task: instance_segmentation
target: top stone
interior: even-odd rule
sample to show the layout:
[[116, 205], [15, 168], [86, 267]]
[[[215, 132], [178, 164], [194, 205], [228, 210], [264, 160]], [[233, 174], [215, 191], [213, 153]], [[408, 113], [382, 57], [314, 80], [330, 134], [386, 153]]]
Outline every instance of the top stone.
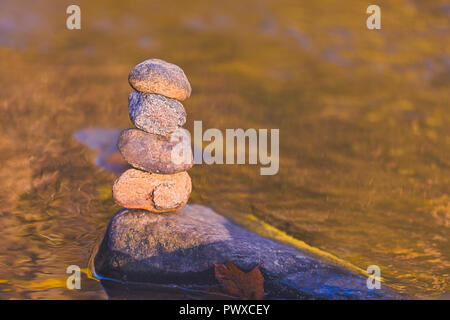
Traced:
[[176, 99], [182, 101], [188, 98], [191, 93], [191, 86], [186, 76], [181, 68], [175, 65], [159, 59], [149, 59], [135, 66], [130, 72], [128, 79], [131, 86], [136, 90], [145, 93], [151, 93], [163, 95], [167, 97]]

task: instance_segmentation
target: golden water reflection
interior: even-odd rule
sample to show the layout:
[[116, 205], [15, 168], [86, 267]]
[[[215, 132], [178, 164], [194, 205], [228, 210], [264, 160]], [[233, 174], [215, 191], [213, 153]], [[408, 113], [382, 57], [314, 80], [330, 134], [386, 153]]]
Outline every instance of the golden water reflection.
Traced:
[[194, 93], [184, 104], [188, 114], [187, 128], [192, 130], [193, 120], [202, 120], [204, 128], [280, 128], [280, 170], [277, 176], [260, 176], [258, 166], [196, 166], [190, 172], [193, 182], [192, 202], [206, 204], [237, 221], [249, 214], [292, 237], [364, 269], [374, 263], [381, 267], [383, 276], [396, 288], [417, 297], [439, 297], [449, 290], [450, 258], [449, 230], [450, 224], [449, 44], [448, 5], [443, 1], [382, 1], [382, 31], [370, 31], [365, 28], [365, 5], [357, 1], [236, 1], [157, 2], [141, 1], [79, 1], [83, 16], [82, 31], [68, 31], [64, 24], [66, 3], [50, 1], [6, 1], [0, 3], [0, 160], [0, 198], [2, 206], [0, 214], [0, 298], [106, 298], [98, 282], [86, 280], [86, 287], [79, 292], [69, 291], [50, 279], [64, 279], [67, 265], [75, 264], [86, 267], [93, 247], [102, 236], [108, 220], [117, 209], [110, 196], [114, 174], [93, 165], [95, 153], [73, 138], [74, 132], [87, 127], [125, 128], [130, 126], [127, 113], [128, 73], [131, 67], [149, 57], [158, 57], [181, 65], [191, 81]]

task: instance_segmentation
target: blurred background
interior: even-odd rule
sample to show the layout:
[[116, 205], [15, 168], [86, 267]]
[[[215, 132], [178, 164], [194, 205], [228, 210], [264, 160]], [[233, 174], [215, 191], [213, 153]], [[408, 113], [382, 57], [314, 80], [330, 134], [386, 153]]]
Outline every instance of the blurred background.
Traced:
[[[148, 58], [160, 58], [183, 67], [193, 89], [191, 97], [183, 103], [189, 116], [186, 126], [192, 133], [193, 120], [203, 120], [203, 128], [280, 128], [280, 170], [276, 176], [260, 176], [259, 165], [198, 165], [189, 171], [194, 184], [190, 202], [204, 204], [252, 230], [269, 237], [278, 230], [364, 270], [370, 265], [379, 265], [388, 286], [417, 298], [448, 298], [450, 278], [450, 114], [449, 110], [450, 50], [449, 24], [450, 6], [447, 1], [401, 0], [376, 2], [381, 8], [381, 30], [367, 30], [365, 9], [372, 3], [361, 1], [244, 0], [234, 1], [126, 1], [98, 0], [94, 1], [2, 0], [0, 4], [0, 217], [0, 298], [67, 299], [108, 298], [90, 269], [89, 262], [111, 216], [119, 209], [112, 201], [111, 188], [116, 174], [93, 163], [97, 153], [73, 137], [86, 128], [131, 128], [126, 101], [130, 90], [127, 79], [131, 67]], [[66, 267], [73, 264], [83, 267], [82, 290], [66, 290]], [[81, 30], [68, 30], [66, 9], [72, 3], [81, 7]], [[113, 133], [94, 142], [99, 149], [114, 145]], [[110, 163], [121, 161], [113, 154]], [[249, 214], [258, 219], [249, 222]]]

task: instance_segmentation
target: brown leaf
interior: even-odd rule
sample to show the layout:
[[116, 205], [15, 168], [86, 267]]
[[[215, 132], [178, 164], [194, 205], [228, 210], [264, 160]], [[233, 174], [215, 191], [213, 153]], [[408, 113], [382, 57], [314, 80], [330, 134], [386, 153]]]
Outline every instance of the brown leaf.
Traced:
[[264, 294], [264, 290], [263, 283], [264, 279], [259, 269], [259, 265], [249, 272], [245, 273], [227, 259], [225, 264], [214, 264], [215, 268], [215, 277], [222, 286], [223, 290], [228, 294], [239, 297], [243, 299], [254, 299], [258, 300], [263, 298]]

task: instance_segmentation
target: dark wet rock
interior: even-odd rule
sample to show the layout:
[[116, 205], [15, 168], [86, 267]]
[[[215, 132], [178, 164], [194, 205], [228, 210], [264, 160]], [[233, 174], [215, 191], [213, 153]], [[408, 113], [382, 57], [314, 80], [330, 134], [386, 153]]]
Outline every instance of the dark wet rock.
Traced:
[[[134, 167], [143, 170], [154, 173], [171, 174], [179, 172], [186, 171], [193, 166], [193, 160], [192, 151], [190, 147], [190, 141], [182, 139], [173, 139], [176, 134], [180, 133], [180, 138], [184, 129], [180, 129], [175, 133], [167, 137], [149, 133], [136, 129], [125, 129], [120, 135], [117, 142], [118, 149], [127, 162]], [[183, 149], [180, 144], [185, 146]]]
[[215, 286], [179, 286], [172, 284], [168, 285], [149, 283], [136, 283], [116, 281], [107, 279], [101, 279], [100, 282], [110, 299], [119, 300], [225, 300], [236, 299], [223, 293], [219, 285]]
[[145, 93], [153, 93], [162, 95], [182, 101], [188, 98], [191, 93], [191, 86], [186, 76], [181, 68], [175, 65], [159, 59], [149, 59], [135, 66], [131, 71], [128, 79], [131, 86], [136, 90]]
[[164, 212], [173, 211], [180, 208], [186, 204], [192, 189], [191, 180], [187, 172], [183, 172], [167, 175], [151, 173], [135, 169], [129, 169], [122, 174], [115, 182], [113, 186], [113, 197], [116, 203], [120, 206], [127, 208], [144, 209], [153, 212]]
[[146, 94], [134, 90], [130, 93], [128, 102], [130, 119], [136, 127], [147, 132], [162, 135], [167, 135], [175, 131], [186, 122], [186, 112], [182, 104], [178, 101], [161, 95], [153, 94]]
[[95, 270], [101, 276], [122, 281], [185, 285], [217, 285], [214, 275], [214, 263], [224, 263], [227, 258], [240, 268], [248, 271], [260, 263], [260, 269], [264, 276], [264, 287], [268, 298], [321, 299], [393, 299], [401, 297], [385, 288], [378, 290], [369, 290], [366, 286], [366, 279], [341, 268], [308, 256], [296, 249], [280, 243], [269, 240], [243, 229], [206, 207], [198, 205], [187, 205], [179, 211], [165, 214], [151, 214], [142, 210], [120, 210], [111, 220], [102, 243], [95, 259]]

